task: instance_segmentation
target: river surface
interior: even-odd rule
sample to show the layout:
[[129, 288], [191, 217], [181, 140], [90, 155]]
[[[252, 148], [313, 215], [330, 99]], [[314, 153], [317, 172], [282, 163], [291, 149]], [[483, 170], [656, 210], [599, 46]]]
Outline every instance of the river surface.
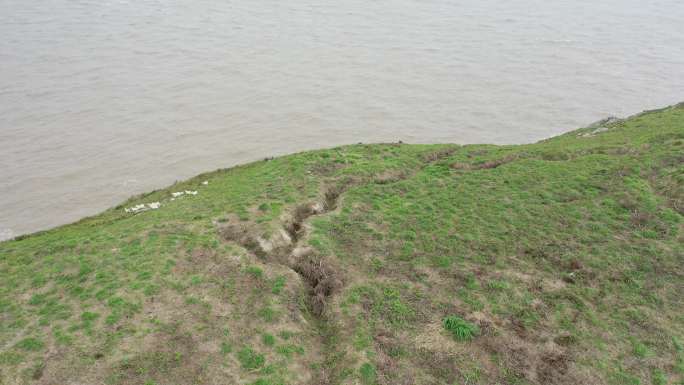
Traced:
[[624, 116], [684, 100], [684, 0], [675, 0], [191, 0], [0, 0], [0, 237], [4, 238], [67, 223], [113, 206], [129, 196], [207, 171], [279, 154], [349, 143], [384, 141], [526, 143], [552, 136], [610, 115]]

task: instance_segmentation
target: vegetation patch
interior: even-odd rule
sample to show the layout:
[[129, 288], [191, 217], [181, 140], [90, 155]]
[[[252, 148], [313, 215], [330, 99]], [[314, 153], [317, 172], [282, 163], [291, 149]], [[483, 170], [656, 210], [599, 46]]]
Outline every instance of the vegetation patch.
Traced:
[[265, 363], [265, 356], [256, 352], [251, 348], [246, 346], [237, 352], [237, 357], [243, 369], [250, 370], [261, 368]]
[[16, 345], [16, 347], [22, 350], [29, 351], [38, 351], [43, 349], [45, 345], [44, 342], [38, 339], [30, 337], [31, 338], [25, 338], [19, 341]]
[[478, 326], [472, 323], [467, 321], [460, 317], [455, 315], [451, 315], [444, 318], [442, 322], [444, 329], [448, 331], [455, 340], [462, 341], [469, 341], [479, 334], [479, 330]]

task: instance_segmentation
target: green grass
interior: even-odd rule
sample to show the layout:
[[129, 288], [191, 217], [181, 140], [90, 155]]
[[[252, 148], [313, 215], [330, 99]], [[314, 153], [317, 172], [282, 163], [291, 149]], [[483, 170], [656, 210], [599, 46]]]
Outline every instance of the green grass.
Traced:
[[269, 346], [274, 346], [276, 342], [275, 336], [272, 336], [274, 335], [268, 333], [264, 333], [262, 336], [262, 341], [264, 345]]
[[283, 344], [285, 345], [280, 345], [276, 347], [276, 349], [277, 353], [288, 359], [292, 357], [296, 354], [303, 355], [304, 353], [304, 348], [300, 346], [292, 344]]
[[376, 370], [373, 364], [367, 362], [367, 363], [362, 364], [359, 370], [360, 375], [362, 383], [368, 385], [372, 385], [376, 383], [376, 379], [377, 375]]
[[261, 278], [263, 275], [263, 270], [260, 268], [256, 266], [250, 266], [245, 269], [246, 273], [250, 274], [251, 275], [255, 278]]
[[44, 343], [44, 342], [38, 339], [34, 338], [26, 338], [19, 341], [16, 345], [16, 347], [22, 350], [29, 351], [38, 351], [43, 349], [45, 344]]
[[282, 276], [280, 276], [274, 279], [272, 283], [271, 290], [273, 294], [280, 294], [286, 284], [286, 277]]
[[259, 354], [249, 347], [244, 347], [239, 351], [237, 353], [237, 357], [241, 364], [243, 369], [250, 370], [256, 369], [262, 367], [265, 362], [265, 358], [263, 354]]
[[459, 341], [469, 341], [479, 334], [479, 328], [474, 324], [465, 320], [458, 316], [452, 315], [444, 318], [442, 322], [445, 329], [451, 334], [453, 338]]
[[232, 352], [232, 346], [229, 342], [225, 342], [225, 341], [221, 343], [220, 350], [223, 355], [224, 353], [224, 355]]
[[[223, 382], [293, 384], [317, 380], [332, 383], [398, 383], [409, 377], [417, 384], [441, 383], [676, 384], [684, 382], [684, 335], [682, 257], [684, 253], [684, 107], [679, 105], [611, 123], [600, 133], [590, 126], [526, 146], [363, 144], [300, 153], [209, 173], [131, 199], [100, 214], [66, 226], [0, 243], [0, 374], [12, 384], [43, 372], [67, 382], [129, 384], [181, 382], [198, 384]], [[338, 281], [325, 299], [325, 312], [317, 316], [311, 309], [312, 289], [290, 267], [292, 255], [256, 255], [254, 243], [229, 241], [221, 233], [222, 225], [239, 224], [254, 240], [275, 241], [298, 206], [318, 202], [331, 186], [346, 186], [333, 211], [308, 218], [299, 247], [310, 246]], [[158, 200], [162, 208], [132, 215], [123, 208]], [[172, 191], [197, 190], [199, 194], [170, 201]]]

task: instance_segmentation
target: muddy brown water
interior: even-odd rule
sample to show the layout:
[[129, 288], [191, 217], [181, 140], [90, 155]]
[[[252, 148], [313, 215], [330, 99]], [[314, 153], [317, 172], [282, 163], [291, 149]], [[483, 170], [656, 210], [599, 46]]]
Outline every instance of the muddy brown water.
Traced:
[[0, 0], [0, 239], [66, 223], [111, 207], [131, 195], [166, 185], [201, 172], [289, 152], [363, 141], [523, 143], [545, 138], [611, 115], [623, 116], [684, 100], [684, 2], [677, 0], [578, 0], [542, 1], [462, 0], [329, 1], [325, 0], [262, 1], [206, 0], [78, 0]]

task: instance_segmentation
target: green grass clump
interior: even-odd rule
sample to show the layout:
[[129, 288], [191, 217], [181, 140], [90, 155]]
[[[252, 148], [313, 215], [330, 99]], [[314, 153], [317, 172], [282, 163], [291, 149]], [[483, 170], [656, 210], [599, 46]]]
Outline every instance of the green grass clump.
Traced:
[[273, 294], [280, 294], [286, 283], [286, 277], [284, 276], [280, 276], [273, 280], [271, 289]]
[[280, 345], [276, 347], [276, 352], [284, 357], [288, 359], [292, 357], [295, 353], [301, 355], [305, 354], [304, 353], [304, 348], [301, 346], [293, 344], [287, 344], [283, 345]]
[[368, 385], [372, 385], [376, 383], [377, 374], [375, 366], [371, 363], [365, 362], [367, 363], [362, 364], [359, 370], [361, 380], [363, 384]]
[[232, 352], [232, 346], [229, 342], [225, 342], [225, 341], [221, 343], [220, 350], [223, 355], [224, 353], [224, 355]]
[[508, 288], [508, 284], [506, 282], [498, 280], [492, 280], [487, 283], [487, 287], [491, 290], [498, 291], [503, 291]]
[[81, 318], [83, 322], [90, 323], [94, 321], [98, 318], [99, 318], [99, 314], [98, 313], [88, 312], [84, 312], [81, 314]]
[[27, 351], [38, 351], [43, 349], [45, 345], [44, 341], [32, 337], [28, 337], [30, 338], [25, 338], [19, 341], [16, 345], [17, 348]]
[[245, 271], [246, 273], [258, 279], [258, 278], [262, 278], [263, 274], [263, 270], [257, 266], [250, 266], [245, 269]]
[[23, 362], [24, 358], [22, 355], [14, 352], [2, 352], [4, 353], [0, 353], [0, 364], [5, 365], [16, 365], [22, 362]]
[[250, 370], [257, 369], [265, 365], [265, 356], [256, 352], [251, 348], [246, 346], [237, 352], [237, 357], [243, 369]]
[[679, 340], [674, 336], [672, 340], [675, 350], [675, 369], [680, 375], [684, 375], [684, 347]]
[[659, 369], [654, 369], [652, 372], [652, 384], [655, 385], [666, 385], [667, 383], [667, 379], [664, 373]]
[[272, 336], [274, 335], [268, 333], [264, 333], [262, 336], [262, 342], [267, 346], [274, 346], [276, 342], [275, 336]]
[[455, 315], [451, 315], [444, 318], [442, 322], [444, 327], [453, 337], [455, 339], [459, 341], [469, 341], [479, 334], [479, 327], [472, 323], [467, 321], [460, 317]]
[[272, 306], [268, 305], [259, 309], [258, 314], [265, 322], [271, 323], [277, 320], [279, 314]]
[[283, 339], [284, 340], [288, 340], [293, 337], [294, 333], [291, 333], [293, 332], [286, 330], [284, 330], [278, 333], [279, 337]]
[[643, 343], [638, 341], [633, 341], [633, 352], [636, 357], [641, 358], [645, 358], [651, 354], [651, 352], [647, 346]]

